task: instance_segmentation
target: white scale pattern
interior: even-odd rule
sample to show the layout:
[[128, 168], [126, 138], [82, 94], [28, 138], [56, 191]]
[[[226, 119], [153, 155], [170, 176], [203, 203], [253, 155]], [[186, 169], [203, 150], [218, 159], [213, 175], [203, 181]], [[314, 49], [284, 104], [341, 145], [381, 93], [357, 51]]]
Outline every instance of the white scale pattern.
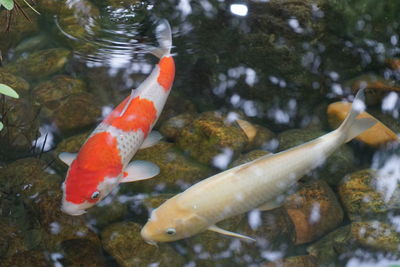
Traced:
[[122, 163], [124, 167], [129, 163], [131, 159], [140, 147], [144, 140], [144, 133], [140, 130], [136, 131], [129, 131], [129, 132], [121, 130], [115, 127], [102, 122], [92, 133], [90, 137], [99, 133], [104, 132], [109, 132], [112, 136], [117, 138], [117, 144], [121, 159], [122, 159]]

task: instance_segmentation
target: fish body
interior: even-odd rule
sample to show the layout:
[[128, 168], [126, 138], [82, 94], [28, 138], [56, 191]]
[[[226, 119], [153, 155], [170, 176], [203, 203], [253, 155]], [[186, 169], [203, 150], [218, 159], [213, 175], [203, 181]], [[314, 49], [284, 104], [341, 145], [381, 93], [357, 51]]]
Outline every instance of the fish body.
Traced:
[[222, 220], [260, 207], [264, 210], [271, 209], [278, 206], [277, 197], [283, 193], [305, 174], [320, 165], [339, 147], [375, 124], [373, 119], [355, 119], [360, 112], [362, 93], [358, 93], [352, 110], [342, 125], [337, 129], [327, 134], [306, 143], [276, 154], [267, 155], [255, 160], [217, 174], [196, 184], [179, 194], [168, 200], [152, 212], [151, 216], [141, 232], [142, 237], [149, 243], [172, 241], [188, 237], [208, 229], [220, 233], [243, 238], [247, 237], [218, 228], [215, 224]]
[[151, 52], [160, 58], [159, 62], [142, 84], [120, 103], [94, 130], [76, 155], [65, 153], [60, 153], [60, 159], [70, 165], [66, 179], [62, 186], [63, 192], [62, 210], [71, 215], [82, 215], [85, 210], [101, 200], [116, 186], [121, 182], [128, 182], [150, 178], [158, 174], [159, 170], [157, 166], [149, 162], [139, 161], [129, 163], [139, 148], [143, 147], [143, 143], [150, 145], [159, 140], [159, 135], [150, 133], [160, 114], [168, 97], [174, 79], [175, 71], [174, 61], [170, 53], [171, 45], [171, 31], [168, 22], [164, 20], [158, 27], [157, 37], [160, 44], [160, 48], [151, 48]]

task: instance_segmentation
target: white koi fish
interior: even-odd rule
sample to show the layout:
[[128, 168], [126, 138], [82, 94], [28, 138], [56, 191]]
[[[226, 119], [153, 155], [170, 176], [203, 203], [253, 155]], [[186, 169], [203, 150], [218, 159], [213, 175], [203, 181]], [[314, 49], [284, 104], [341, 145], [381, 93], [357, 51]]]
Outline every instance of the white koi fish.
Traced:
[[198, 233], [208, 230], [231, 236], [254, 240], [246, 236], [224, 230], [214, 225], [222, 220], [255, 209], [266, 210], [278, 207], [277, 197], [283, 193], [305, 174], [320, 165], [339, 147], [374, 125], [375, 121], [369, 118], [356, 119], [357, 115], [361, 112], [364, 106], [362, 100], [364, 91], [360, 90], [353, 103], [351, 112], [339, 128], [314, 140], [279, 153], [261, 157], [255, 160], [217, 174], [198, 183], [168, 200], [152, 212], [148, 221], [142, 229], [141, 234], [144, 240], [151, 244], [158, 242], [167, 242], [189, 237]]
[[151, 49], [151, 53], [159, 57], [160, 61], [143, 83], [127, 97], [102, 121], [92, 133], [81, 148], [78, 154], [62, 153], [59, 156], [62, 161], [69, 165], [69, 168], [66, 179], [62, 187], [63, 191], [62, 210], [66, 213], [72, 215], [80, 215], [107, 195], [121, 182], [131, 182], [151, 178], [159, 173], [159, 167], [152, 163], [143, 161], [130, 161], [138, 149], [153, 145], [162, 137], [158, 134], [149, 134], [159, 117], [169, 94], [174, 79], [175, 69], [174, 61], [170, 53], [172, 44], [170, 27], [167, 21], [163, 20], [157, 28], [157, 37], [160, 47]]

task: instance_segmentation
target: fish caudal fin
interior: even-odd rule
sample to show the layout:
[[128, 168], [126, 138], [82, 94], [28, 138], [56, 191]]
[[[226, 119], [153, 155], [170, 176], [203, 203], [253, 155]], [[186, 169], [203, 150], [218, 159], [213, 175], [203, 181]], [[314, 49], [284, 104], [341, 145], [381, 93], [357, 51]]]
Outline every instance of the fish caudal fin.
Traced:
[[160, 21], [160, 22], [156, 29], [156, 34], [157, 40], [159, 44], [159, 47], [155, 47], [149, 46], [147, 48], [148, 51], [159, 58], [163, 58], [162, 57], [170, 54], [170, 52], [172, 45], [172, 37], [171, 28], [169, 22], [164, 19]]
[[369, 118], [365, 118], [355, 119], [359, 114], [364, 111], [365, 107], [364, 100], [364, 89], [360, 89], [356, 95], [353, 102], [352, 107], [349, 113], [343, 122], [337, 130], [341, 132], [345, 135], [345, 142], [348, 142], [376, 124], [376, 120]]

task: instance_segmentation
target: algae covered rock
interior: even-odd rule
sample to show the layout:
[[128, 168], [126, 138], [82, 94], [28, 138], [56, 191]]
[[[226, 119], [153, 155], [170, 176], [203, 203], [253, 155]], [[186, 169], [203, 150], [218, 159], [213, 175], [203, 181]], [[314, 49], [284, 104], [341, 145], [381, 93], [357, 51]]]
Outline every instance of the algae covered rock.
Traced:
[[351, 258], [356, 257], [360, 258], [364, 257], [368, 258], [371, 252], [381, 252], [391, 254], [399, 258], [400, 234], [393, 229], [390, 225], [377, 221], [363, 221], [361, 222], [354, 222], [349, 225], [341, 227], [327, 235], [317, 242], [312, 245], [307, 249], [310, 255], [315, 256], [318, 260], [319, 264], [325, 266], [343, 266]]
[[241, 155], [229, 165], [229, 168], [235, 167], [245, 163], [249, 162], [266, 155], [271, 154], [270, 152], [262, 150], [254, 150], [242, 155]]
[[342, 203], [347, 213], [351, 220], [359, 220], [363, 218], [386, 217], [386, 214], [391, 210], [396, 208], [400, 210], [400, 205], [398, 201], [400, 198], [400, 185], [394, 185], [397, 189], [393, 188], [391, 197], [386, 200], [385, 195], [377, 189], [377, 185], [380, 179], [384, 179], [384, 177], [380, 177], [376, 170], [368, 169], [364, 170], [358, 171], [350, 174], [345, 177], [338, 187], [338, 192]]
[[267, 263], [262, 265], [262, 267], [317, 267], [319, 266], [316, 258], [310, 255], [304, 255], [300, 256], [296, 256], [285, 258], [284, 259], [273, 262]]
[[188, 113], [184, 113], [170, 118], [162, 123], [160, 129], [160, 133], [167, 138], [169, 138], [174, 139], [178, 137], [183, 128], [190, 124], [193, 118], [193, 115]]
[[61, 102], [59, 106], [55, 107], [54, 113], [52, 116], [57, 127], [63, 132], [67, 132], [87, 127], [92, 125], [96, 123], [101, 114], [101, 109], [93, 95], [88, 93], [79, 93], [71, 95]]
[[248, 140], [247, 146], [243, 149], [248, 150], [260, 148], [263, 144], [265, 144], [269, 141], [274, 138], [274, 133], [268, 129], [259, 125], [251, 123], [247, 121], [243, 120], [237, 120], [236, 122], [246, 135]]
[[10, 48], [14, 46], [23, 38], [38, 31], [38, 25], [37, 23], [38, 15], [33, 12], [29, 7], [22, 7], [23, 11], [30, 17], [30, 21], [22, 17], [18, 16], [13, 17], [11, 21], [11, 27], [9, 31], [7, 31], [5, 25], [6, 25], [9, 18], [9, 12], [3, 8], [0, 12], [0, 26], [1, 24], [0, 33], [1, 36], [0, 41], [0, 49], [3, 53], [3, 57]]
[[295, 194], [289, 196], [286, 200], [284, 206], [295, 228], [295, 244], [304, 244], [315, 240], [334, 229], [342, 223], [343, 217], [343, 211], [335, 195], [328, 185], [323, 180], [320, 180], [303, 185]]
[[99, 204], [89, 209], [86, 216], [89, 220], [92, 225], [99, 229], [101, 229], [108, 225], [115, 222], [120, 221], [127, 217], [129, 213], [128, 203], [122, 203], [117, 199], [113, 199], [111, 202], [104, 200]]
[[149, 266], [149, 264], [157, 264], [161, 266], [182, 266], [185, 262], [184, 258], [176, 252], [167, 244], [160, 243], [158, 248], [148, 244], [141, 238], [140, 233], [141, 227], [139, 224], [132, 222], [121, 222], [110, 225], [101, 232], [102, 243], [105, 250], [117, 261], [120, 266], [124, 267]]
[[27, 94], [30, 86], [28, 82], [22, 78], [18, 76], [16, 76], [7, 71], [3, 68], [0, 68], [0, 83], [5, 84], [9, 86], [15, 90], [19, 95]]
[[[318, 170], [318, 176], [325, 180], [328, 184], [333, 185], [337, 184], [343, 177], [345, 175], [353, 171], [354, 169], [354, 155], [352, 149], [347, 145], [342, 145], [332, 154]], [[278, 139], [279, 143], [278, 151], [283, 151], [292, 147], [302, 144], [325, 134], [325, 133], [318, 130], [306, 129], [293, 129], [291, 130], [285, 131], [278, 135]]]
[[224, 148], [227, 153], [238, 154], [243, 150], [247, 143], [247, 137], [241, 129], [227, 123], [222, 115], [215, 112], [206, 112], [201, 114], [188, 125], [182, 129], [178, 138], [177, 139], [177, 144], [188, 154], [200, 162], [206, 164], [213, 163], [213, 159], [218, 155], [224, 152]]
[[37, 117], [40, 109], [39, 105], [33, 104], [26, 99], [16, 99], [6, 98], [6, 101], [0, 101], [0, 110], [6, 111], [2, 116], [1, 120], [4, 125], [4, 129], [0, 133], [0, 145], [2, 149], [0, 153], [2, 157], [11, 158], [17, 155], [26, 153], [31, 149], [33, 141], [38, 137], [38, 133], [39, 123]]
[[160, 174], [151, 179], [137, 182], [124, 184], [121, 188], [122, 192], [151, 192], [156, 189], [161, 190], [169, 190], [174, 189], [180, 191], [182, 186], [188, 186], [203, 178], [207, 178], [211, 174], [211, 170], [206, 166], [190, 159], [175, 147], [174, 144], [165, 142], [159, 142], [159, 143], [149, 148], [139, 150], [134, 157], [133, 160], [146, 160], [154, 163], [160, 167]]
[[9, 64], [5, 66], [6, 70], [18, 75], [31, 79], [39, 79], [50, 75], [58, 72], [63, 69], [69, 58], [72, 52], [63, 48], [53, 48], [49, 49], [37, 51], [30, 54], [25, 58], [21, 57], [14, 63]]
[[100, 244], [96, 244], [89, 240], [85, 239], [73, 239], [69, 240], [66, 240], [62, 242], [61, 246], [65, 256], [64, 263], [65, 261], [66, 266], [76, 266], [99, 267], [106, 266], [105, 261]]
[[10, 257], [6, 259], [2, 260], [0, 258], [0, 265], [3, 266], [27, 266], [44, 267], [48, 267], [53, 266], [46, 256], [46, 253], [39, 251], [27, 251], [23, 252], [17, 253]]
[[66, 75], [57, 75], [51, 79], [51, 80], [39, 83], [33, 90], [35, 95], [40, 103], [43, 104], [54, 101], [60, 100], [72, 94], [86, 92], [86, 85], [82, 80], [76, 79]]

